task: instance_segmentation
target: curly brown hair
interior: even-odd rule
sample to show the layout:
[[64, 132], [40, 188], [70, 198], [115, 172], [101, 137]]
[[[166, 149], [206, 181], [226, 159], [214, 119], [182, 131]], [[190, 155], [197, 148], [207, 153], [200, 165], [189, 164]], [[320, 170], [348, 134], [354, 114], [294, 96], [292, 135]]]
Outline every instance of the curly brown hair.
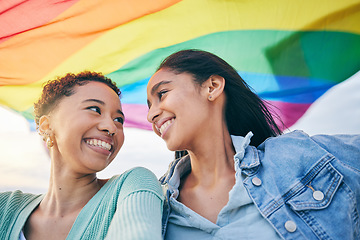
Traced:
[[121, 92], [114, 82], [109, 78], [105, 77], [102, 73], [87, 71], [85, 71], [77, 74], [69, 73], [62, 77], [58, 77], [53, 80], [48, 80], [43, 87], [42, 94], [38, 101], [34, 103], [34, 115], [35, 121], [37, 126], [39, 126], [39, 120], [41, 116], [48, 114], [53, 110], [58, 103], [61, 98], [70, 96], [74, 94], [74, 86], [82, 86], [90, 82], [100, 82], [104, 83], [112, 89], [120, 98]]

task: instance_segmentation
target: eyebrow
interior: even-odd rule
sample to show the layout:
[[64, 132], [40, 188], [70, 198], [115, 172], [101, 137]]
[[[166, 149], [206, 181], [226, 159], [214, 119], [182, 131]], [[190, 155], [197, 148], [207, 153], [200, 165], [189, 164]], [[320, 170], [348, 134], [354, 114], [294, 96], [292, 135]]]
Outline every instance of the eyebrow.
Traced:
[[[106, 103], [98, 99], [87, 99], [83, 101], [83, 103], [88, 102], [96, 102], [102, 105], [106, 105], [104, 104]], [[118, 109], [116, 112], [124, 116], [125, 119], [125, 114], [120, 110]]]
[[153, 95], [161, 85], [164, 85], [169, 83], [172, 81], [162, 81], [158, 83], [153, 86], [151, 90], [151, 95]]

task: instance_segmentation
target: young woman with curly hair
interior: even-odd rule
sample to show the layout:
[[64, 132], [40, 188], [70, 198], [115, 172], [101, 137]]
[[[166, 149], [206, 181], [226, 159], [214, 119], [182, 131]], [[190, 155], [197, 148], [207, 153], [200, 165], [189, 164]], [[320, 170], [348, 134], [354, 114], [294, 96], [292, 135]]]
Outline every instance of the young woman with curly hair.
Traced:
[[96, 174], [108, 166], [113, 160], [121, 148], [124, 141], [123, 124], [125, 119], [119, 97], [120, 91], [111, 80], [98, 73], [90, 72], [84, 72], [77, 74], [68, 74], [63, 77], [48, 82], [44, 87], [41, 97], [34, 105], [35, 119], [39, 133], [47, 144], [51, 159], [51, 165], [49, 187], [47, 193], [42, 195], [29, 194], [19, 191], [0, 193], [0, 239], [9, 239], [13, 240], [26, 239], [161, 239], [161, 219], [163, 198], [161, 188], [154, 174], [144, 168], [135, 168], [107, 179], [98, 179]]

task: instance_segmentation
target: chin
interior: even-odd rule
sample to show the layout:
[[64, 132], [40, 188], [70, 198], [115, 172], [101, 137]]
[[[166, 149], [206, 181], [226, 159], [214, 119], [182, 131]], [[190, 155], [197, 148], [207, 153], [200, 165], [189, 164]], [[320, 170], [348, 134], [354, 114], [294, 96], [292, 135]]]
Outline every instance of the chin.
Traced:
[[95, 173], [101, 172], [102, 171], [108, 167], [110, 163], [106, 164], [105, 166], [105, 164], [101, 164], [93, 166], [91, 166], [91, 168], [94, 172]]
[[166, 143], [168, 150], [173, 151], [177, 151], [178, 149], [178, 148], [168, 143]]
[[182, 151], [179, 149], [185, 149], [183, 148], [177, 144], [172, 143], [168, 142], [166, 142], [166, 143], [168, 150], [173, 151]]

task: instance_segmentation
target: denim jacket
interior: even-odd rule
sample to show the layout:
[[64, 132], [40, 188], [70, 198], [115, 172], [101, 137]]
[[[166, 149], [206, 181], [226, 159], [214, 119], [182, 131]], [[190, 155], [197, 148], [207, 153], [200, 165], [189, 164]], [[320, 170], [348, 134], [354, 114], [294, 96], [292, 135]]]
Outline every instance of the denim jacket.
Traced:
[[[264, 218], [270, 222], [276, 232], [284, 239], [360, 239], [360, 220], [359, 216], [360, 204], [360, 135], [316, 135], [311, 137], [301, 131], [295, 131], [276, 137], [269, 138], [256, 148], [248, 144], [253, 133], [249, 133], [246, 137], [231, 136], [236, 153], [234, 157], [235, 167], [239, 167], [245, 176], [243, 182], [248, 194]], [[168, 185], [176, 166], [181, 159], [176, 159], [170, 165], [168, 171], [160, 180], [166, 195], [163, 214], [163, 235], [165, 235], [167, 223], [170, 212], [169, 200], [171, 193]]]

